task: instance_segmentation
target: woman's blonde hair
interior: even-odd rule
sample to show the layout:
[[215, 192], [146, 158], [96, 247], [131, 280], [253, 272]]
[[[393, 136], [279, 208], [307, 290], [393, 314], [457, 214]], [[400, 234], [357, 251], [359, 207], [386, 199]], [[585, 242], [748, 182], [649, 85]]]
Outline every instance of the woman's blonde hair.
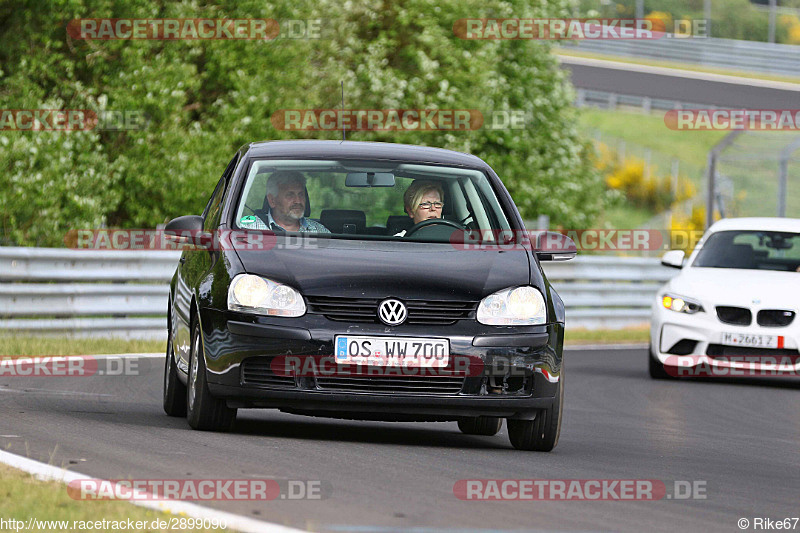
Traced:
[[404, 194], [404, 205], [406, 212], [413, 212], [419, 205], [423, 196], [431, 191], [438, 193], [440, 199], [443, 203], [444, 197], [443, 188], [439, 182], [423, 180], [416, 180], [407, 188]]

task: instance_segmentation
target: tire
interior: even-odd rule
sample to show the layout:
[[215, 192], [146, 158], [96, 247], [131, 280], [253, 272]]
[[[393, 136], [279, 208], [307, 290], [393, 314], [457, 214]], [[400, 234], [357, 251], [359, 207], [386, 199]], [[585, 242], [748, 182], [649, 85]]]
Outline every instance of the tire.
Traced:
[[649, 374], [652, 379], [660, 380], [664, 380], [673, 379], [674, 377], [667, 373], [665, 369], [663, 364], [653, 355], [651, 348], [648, 351], [648, 366]]
[[187, 421], [194, 430], [226, 432], [232, 429], [238, 409], [228, 407], [225, 401], [212, 397], [209, 391], [207, 381], [205, 361], [201, 350], [202, 342], [199, 322], [195, 319], [192, 328], [191, 354], [190, 359], [187, 392]]
[[163, 391], [163, 409], [167, 415], [175, 417], [184, 417], [187, 413], [187, 387], [179, 380], [175, 363], [174, 358], [172, 337], [170, 328], [165, 360]]
[[458, 426], [462, 433], [469, 435], [474, 435], [491, 436], [495, 435], [500, 431], [502, 424], [502, 418], [498, 417], [483, 416], [463, 418], [458, 420]]
[[554, 449], [558, 442], [562, 423], [562, 408], [564, 401], [564, 367], [562, 363], [557, 395], [550, 407], [539, 410], [534, 420], [525, 420], [507, 419], [507, 424], [510, 442], [514, 448], [519, 450], [548, 452]]

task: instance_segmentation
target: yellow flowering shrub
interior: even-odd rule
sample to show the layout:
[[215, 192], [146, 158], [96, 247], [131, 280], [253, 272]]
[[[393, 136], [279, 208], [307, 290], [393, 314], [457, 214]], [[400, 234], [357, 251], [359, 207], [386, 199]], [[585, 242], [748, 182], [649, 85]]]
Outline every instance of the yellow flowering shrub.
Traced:
[[595, 167], [603, 173], [607, 187], [612, 190], [618, 191], [634, 205], [650, 209], [656, 212], [666, 210], [673, 202], [681, 202], [694, 197], [697, 191], [693, 183], [683, 176], [679, 176], [677, 182], [677, 191], [672, 191], [672, 177], [658, 175], [656, 167], [651, 165], [647, 173], [645, 162], [641, 159], [634, 157], [626, 158], [620, 165], [616, 154], [604, 144], [600, 143], [598, 147], [598, 157], [595, 163]]

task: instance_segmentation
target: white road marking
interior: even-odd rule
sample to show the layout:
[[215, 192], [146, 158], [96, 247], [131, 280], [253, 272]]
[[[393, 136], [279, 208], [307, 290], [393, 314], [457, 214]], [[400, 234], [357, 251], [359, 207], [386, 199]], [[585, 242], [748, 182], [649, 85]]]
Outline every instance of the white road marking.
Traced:
[[93, 396], [114, 397], [118, 396], [114, 394], [84, 392], [80, 391], [70, 391], [47, 389], [33, 388], [15, 389], [4, 387], [0, 387], [0, 392], [20, 394], [46, 394], [68, 396]]
[[[228, 530], [233, 530], [245, 533], [298, 533], [302, 530], [241, 516], [231, 513], [220, 511], [187, 502], [171, 500], [161, 501], [123, 500], [138, 506], [178, 515], [183, 514], [194, 518], [225, 521]], [[59, 481], [67, 484], [72, 481], [78, 480], [95, 479], [87, 475], [67, 470], [0, 450], [0, 462], [31, 474], [43, 481]]]

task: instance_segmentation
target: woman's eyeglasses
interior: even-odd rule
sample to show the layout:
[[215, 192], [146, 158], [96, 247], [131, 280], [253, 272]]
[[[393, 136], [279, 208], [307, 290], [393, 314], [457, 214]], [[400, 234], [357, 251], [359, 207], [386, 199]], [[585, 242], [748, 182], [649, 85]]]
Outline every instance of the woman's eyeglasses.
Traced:
[[441, 202], [423, 202], [418, 205], [419, 208], [427, 210], [435, 209], [438, 210], [442, 209], [442, 208], [444, 204]]

